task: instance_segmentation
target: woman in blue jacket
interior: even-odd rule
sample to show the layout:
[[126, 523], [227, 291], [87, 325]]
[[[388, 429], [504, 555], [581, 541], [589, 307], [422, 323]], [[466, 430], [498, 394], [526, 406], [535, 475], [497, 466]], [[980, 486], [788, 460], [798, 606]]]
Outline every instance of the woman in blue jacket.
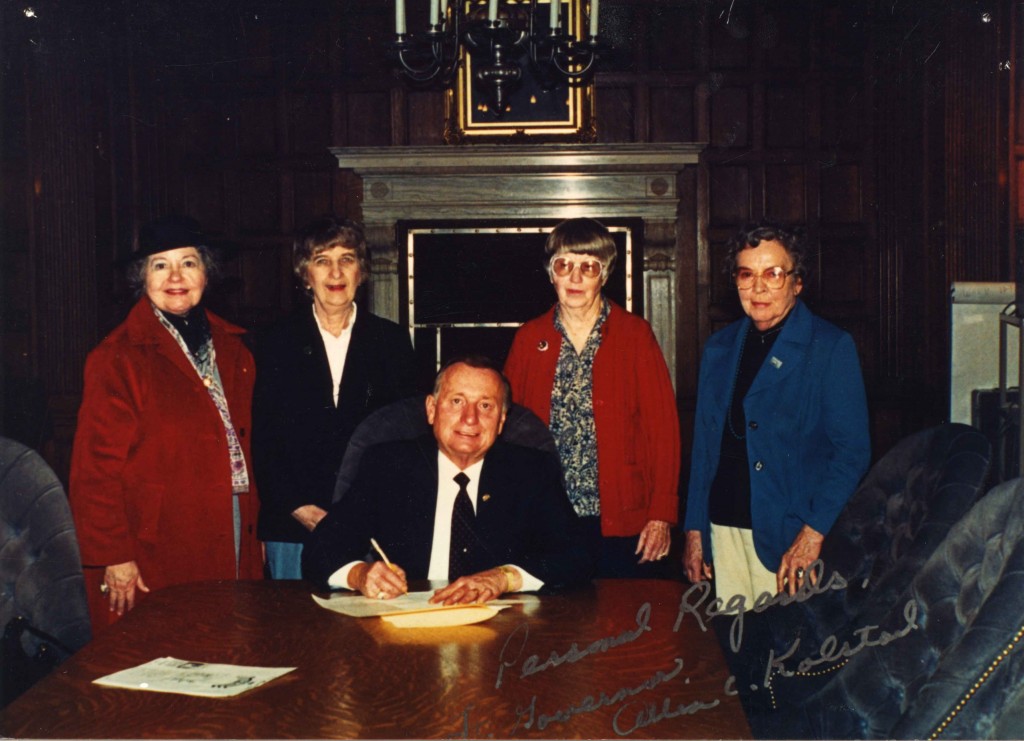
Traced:
[[765, 222], [742, 229], [728, 244], [727, 267], [733, 276], [746, 317], [715, 333], [707, 342], [701, 364], [686, 515], [684, 565], [691, 582], [714, 577], [719, 598], [744, 595], [748, 610], [761, 593], [796, 592], [819, 553], [823, 540], [869, 464], [870, 448], [865, 395], [857, 353], [851, 335], [814, 315], [799, 298], [804, 276], [802, 238], [787, 228]]

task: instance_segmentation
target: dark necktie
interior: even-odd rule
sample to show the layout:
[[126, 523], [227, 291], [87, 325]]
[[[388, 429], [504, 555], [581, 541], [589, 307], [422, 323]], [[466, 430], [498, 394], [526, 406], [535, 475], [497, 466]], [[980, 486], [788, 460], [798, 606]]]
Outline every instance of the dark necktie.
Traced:
[[474, 540], [473, 528], [475, 519], [475, 513], [467, 489], [470, 478], [463, 472], [459, 472], [453, 479], [460, 487], [454, 503], [452, 514], [450, 540], [449, 565], [449, 581], [471, 573], [470, 549]]

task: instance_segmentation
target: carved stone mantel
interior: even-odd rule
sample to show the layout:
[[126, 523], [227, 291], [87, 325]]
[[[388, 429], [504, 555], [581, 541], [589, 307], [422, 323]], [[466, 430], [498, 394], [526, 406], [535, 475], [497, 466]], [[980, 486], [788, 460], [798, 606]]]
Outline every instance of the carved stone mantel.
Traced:
[[675, 377], [675, 257], [678, 228], [696, 229], [695, 206], [680, 210], [676, 176], [687, 166], [696, 166], [704, 143], [676, 143], [668, 144], [565, 144], [331, 148], [342, 169], [351, 169], [363, 182], [362, 216], [373, 261], [372, 304], [375, 313], [399, 320], [396, 226], [399, 221], [406, 223], [489, 221], [506, 225], [518, 219], [561, 219], [575, 217], [642, 219], [644, 226], [644, 308]]

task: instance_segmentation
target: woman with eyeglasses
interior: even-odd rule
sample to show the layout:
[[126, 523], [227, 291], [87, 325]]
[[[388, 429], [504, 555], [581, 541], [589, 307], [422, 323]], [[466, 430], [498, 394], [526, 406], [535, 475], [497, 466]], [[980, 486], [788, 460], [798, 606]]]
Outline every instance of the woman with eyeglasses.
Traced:
[[700, 369], [689, 487], [685, 519], [684, 569], [691, 582], [714, 578], [717, 596], [725, 600], [741, 594], [748, 610], [761, 594], [794, 593], [802, 585], [821, 549], [822, 541], [867, 468], [870, 454], [866, 400], [858, 357], [852, 336], [813, 314], [802, 301], [804, 244], [797, 232], [767, 221], [741, 229], [728, 243], [726, 261], [746, 316], [708, 338]]
[[649, 324], [610, 301], [601, 292], [615, 264], [616, 246], [607, 228], [593, 219], [580, 218], [564, 221], [553, 229], [546, 243], [547, 271], [558, 299], [550, 311], [524, 324], [516, 334], [505, 368], [516, 402], [529, 408], [550, 426], [559, 452], [568, 495], [587, 533], [597, 578], [655, 578], [672, 576], [671, 562], [665, 560], [671, 545], [670, 530], [678, 520], [679, 425], [672, 385], [665, 361]]

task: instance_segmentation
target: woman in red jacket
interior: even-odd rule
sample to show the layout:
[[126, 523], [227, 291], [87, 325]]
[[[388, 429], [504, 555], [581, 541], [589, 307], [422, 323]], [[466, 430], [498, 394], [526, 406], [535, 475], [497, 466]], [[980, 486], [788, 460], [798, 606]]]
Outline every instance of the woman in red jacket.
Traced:
[[603, 297], [601, 290], [613, 268], [617, 250], [608, 229], [593, 219], [579, 218], [562, 222], [552, 232], [546, 244], [547, 270], [559, 301], [551, 310], [522, 326], [517, 332], [505, 368], [516, 402], [529, 408], [550, 426], [560, 455], [567, 491], [588, 535], [598, 577], [661, 577], [672, 573], [665, 560], [670, 548], [670, 529], [678, 520], [679, 427], [672, 385], [666, 364], [649, 324]]
[[261, 578], [262, 556], [254, 531], [259, 500], [251, 483], [249, 431], [255, 363], [239, 337], [243, 331], [200, 307], [213, 262], [197, 223], [185, 217], [167, 217], [143, 228], [128, 276], [141, 295], [125, 321], [88, 355], [83, 395], [74, 444], [70, 482], [70, 499], [86, 577], [94, 634], [133, 607], [144, 593], [173, 584], [208, 579]]

